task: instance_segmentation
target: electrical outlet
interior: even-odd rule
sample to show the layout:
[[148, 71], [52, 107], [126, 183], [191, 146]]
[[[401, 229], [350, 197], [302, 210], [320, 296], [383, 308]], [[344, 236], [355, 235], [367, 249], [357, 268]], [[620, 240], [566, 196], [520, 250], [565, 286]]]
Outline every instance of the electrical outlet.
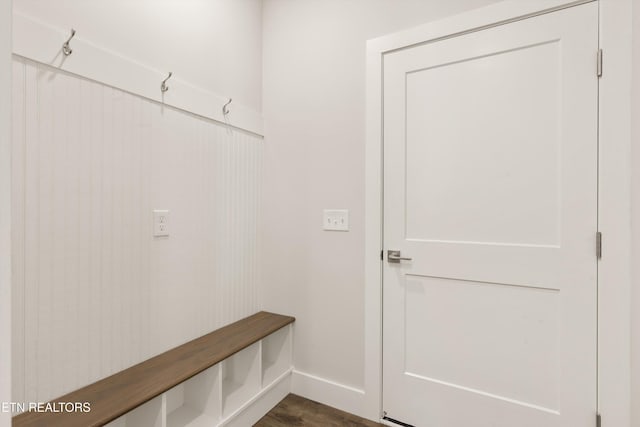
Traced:
[[169, 210], [153, 210], [154, 220], [154, 236], [158, 237], [165, 236], [169, 236]]
[[324, 210], [323, 221], [323, 226], [324, 230], [331, 231], [349, 231], [349, 210]]

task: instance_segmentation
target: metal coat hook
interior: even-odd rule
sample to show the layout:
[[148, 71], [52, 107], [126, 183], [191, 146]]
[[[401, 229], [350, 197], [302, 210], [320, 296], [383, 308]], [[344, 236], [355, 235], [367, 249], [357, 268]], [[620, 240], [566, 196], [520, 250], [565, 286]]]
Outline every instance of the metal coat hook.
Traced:
[[169, 72], [169, 74], [167, 78], [162, 81], [161, 88], [161, 92], [163, 92], [163, 93], [169, 90], [169, 88], [167, 84], [166, 83], [171, 77], [172, 76], [172, 72]]
[[232, 98], [229, 98], [229, 101], [225, 104], [224, 105], [222, 109], [223, 115], [227, 115], [229, 113], [229, 109], [228, 107], [231, 103], [232, 102]]
[[63, 43], [62, 51], [65, 56], [68, 56], [72, 54], [73, 50], [70, 48], [69, 43], [76, 33], [76, 32], [72, 27], [71, 31], [71, 35], [70, 36], [64, 44]]

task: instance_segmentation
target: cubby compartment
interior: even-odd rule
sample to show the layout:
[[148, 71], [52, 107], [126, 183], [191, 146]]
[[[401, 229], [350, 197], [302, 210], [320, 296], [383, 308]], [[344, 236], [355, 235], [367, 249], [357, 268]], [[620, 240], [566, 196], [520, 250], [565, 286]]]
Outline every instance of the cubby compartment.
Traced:
[[265, 337], [262, 341], [262, 386], [266, 387], [290, 369], [291, 365], [291, 324]]
[[228, 417], [261, 391], [261, 379], [260, 342], [257, 342], [226, 359], [221, 364], [222, 386], [222, 402], [223, 416]]
[[164, 427], [165, 408], [163, 399], [165, 397], [161, 395], [136, 408], [122, 416], [107, 424], [106, 427], [138, 427], [142, 426], [149, 427]]
[[221, 417], [220, 370], [220, 363], [185, 381], [166, 392], [167, 422], [165, 427], [211, 427], [217, 425]]

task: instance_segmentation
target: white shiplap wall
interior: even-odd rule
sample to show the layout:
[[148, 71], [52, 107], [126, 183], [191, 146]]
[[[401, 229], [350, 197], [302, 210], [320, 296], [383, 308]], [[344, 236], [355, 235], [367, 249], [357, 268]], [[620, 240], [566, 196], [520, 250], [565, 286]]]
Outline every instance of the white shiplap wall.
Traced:
[[[44, 401], [66, 393], [259, 310], [257, 230], [263, 139], [112, 88], [22, 59], [14, 58], [13, 121], [13, 237], [14, 401]], [[170, 238], [152, 237], [152, 209], [170, 209]]]

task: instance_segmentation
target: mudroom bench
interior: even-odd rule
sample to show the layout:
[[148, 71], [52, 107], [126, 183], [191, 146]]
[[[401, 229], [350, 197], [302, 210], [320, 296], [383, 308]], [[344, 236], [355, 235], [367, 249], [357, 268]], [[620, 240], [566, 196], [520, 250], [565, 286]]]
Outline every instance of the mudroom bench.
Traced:
[[60, 397], [51, 402], [90, 402], [90, 412], [27, 412], [15, 416], [12, 423], [14, 427], [56, 426], [69, 427], [107, 426], [113, 427], [184, 427], [245, 426], [252, 424], [280, 401], [289, 392], [292, 367], [292, 331], [293, 317], [266, 312], [260, 312], [219, 329], [87, 386]]

